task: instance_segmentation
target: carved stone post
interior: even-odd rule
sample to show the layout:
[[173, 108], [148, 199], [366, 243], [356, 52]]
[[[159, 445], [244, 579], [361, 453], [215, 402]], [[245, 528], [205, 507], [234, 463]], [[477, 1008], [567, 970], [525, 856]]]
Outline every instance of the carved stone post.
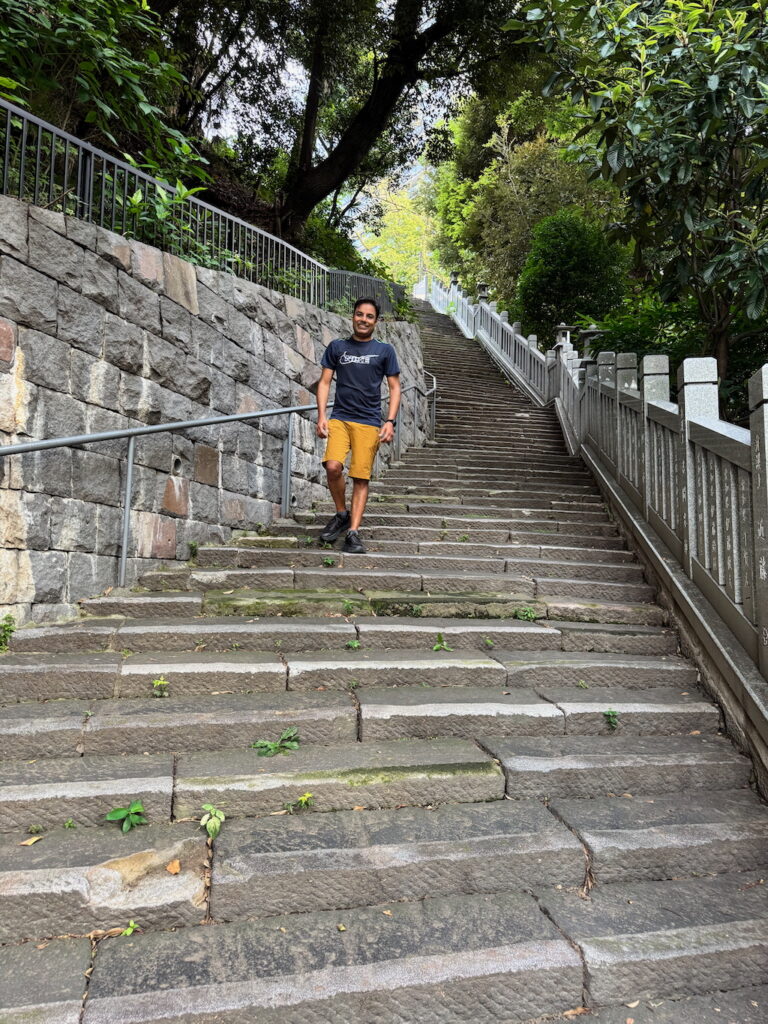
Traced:
[[695, 469], [693, 451], [689, 438], [689, 422], [691, 418], [719, 418], [717, 380], [717, 363], [712, 357], [686, 359], [678, 370], [678, 400], [680, 413], [679, 514], [682, 545], [682, 564], [688, 576], [692, 577], [692, 563], [698, 552]]
[[615, 461], [612, 457], [612, 445], [615, 440], [615, 411], [609, 403], [616, 400], [616, 353], [611, 351], [598, 353], [597, 360], [598, 392], [598, 420], [597, 425], [598, 433], [596, 438], [600, 455], [604, 458], [607, 464], [612, 465], [616, 470]]
[[758, 665], [762, 674], [768, 678], [768, 365], [764, 365], [749, 379], [749, 394], [752, 474], [752, 511], [753, 549], [755, 584], [753, 607], [758, 636]]
[[652, 482], [652, 431], [648, 413], [648, 403], [652, 401], [669, 401], [670, 395], [669, 370], [669, 358], [665, 355], [646, 355], [641, 362], [639, 383], [643, 401], [641, 441], [642, 445], [641, 462], [642, 468], [641, 489], [643, 508], [643, 516], [647, 521], [649, 517]]
[[622, 390], [637, 390], [637, 357], [635, 353], [618, 353], [616, 359], [616, 440], [616, 463], [617, 477], [623, 475], [629, 479], [627, 472], [628, 467], [631, 463], [630, 443], [625, 435], [620, 399]]

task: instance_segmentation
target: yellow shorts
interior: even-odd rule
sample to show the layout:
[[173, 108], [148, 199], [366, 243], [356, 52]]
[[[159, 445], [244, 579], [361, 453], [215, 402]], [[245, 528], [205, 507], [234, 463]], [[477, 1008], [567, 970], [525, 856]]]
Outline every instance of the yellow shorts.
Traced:
[[343, 465], [351, 449], [351, 460], [348, 474], [353, 478], [369, 480], [371, 476], [375, 457], [380, 443], [379, 438], [380, 428], [367, 424], [332, 419], [328, 421], [329, 430], [323, 464], [329, 461], [338, 461]]

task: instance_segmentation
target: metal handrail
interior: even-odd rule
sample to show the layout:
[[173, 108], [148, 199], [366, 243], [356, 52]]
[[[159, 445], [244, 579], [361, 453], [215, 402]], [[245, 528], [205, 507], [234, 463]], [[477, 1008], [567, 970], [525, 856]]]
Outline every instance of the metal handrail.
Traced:
[[[286, 437], [284, 441], [281, 474], [281, 511], [284, 518], [289, 514], [291, 503], [291, 452], [293, 444], [294, 414], [316, 411], [316, 405], [289, 406], [265, 410], [149, 425], [11, 444], [0, 445], [0, 458], [63, 447], [78, 447], [87, 444], [127, 439], [126, 470], [123, 498], [122, 540], [118, 576], [118, 586], [125, 586], [128, 547], [130, 542], [130, 520], [136, 438], [158, 433], [173, 432], [236, 422], [243, 422], [281, 415], [288, 415]], [[437, 381], [433, 374], [423, 371], [433, 378], [433, 386], [428, 391], [415, 384], [406, 386], [401, 393], [415, 392], [426, 398], [432, 397], [429, 436], [434, 437], [434, 419]], [[398, 416], [395, 431], [395, 449], [398, 462], [401, 454], [400, 420]], [[417, 410], [414, 402], [413, 415], [413, 444], [417, 439]]]
[[160, 199], [160, 190], [172, 198], [178, 193], [172, 184], [152, 177], [137, 167], [79, 139], [6, 100], [0, 99], [0, 151], [0, 193], [68, 214], [123, 234], [127, 233], [153, 244], [164, 241], [172, 252], [202, 264], [228, 270], [241, 277], [326, 308], [368, 292], [376, 298], [384, 312], [391, 313], [404, 296], [403, 287], [383, 279], [329, 267], [286, 242], [194, 196], [186, 197], [159, 230], [157, 217], [145, 223], [131, 209], [131, 196], [140, 191], [143, 201]]

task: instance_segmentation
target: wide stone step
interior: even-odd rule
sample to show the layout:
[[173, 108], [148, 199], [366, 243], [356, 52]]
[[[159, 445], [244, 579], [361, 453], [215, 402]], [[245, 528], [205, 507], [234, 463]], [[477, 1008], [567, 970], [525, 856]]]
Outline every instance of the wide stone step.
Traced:
[[768, 865], [768, 809], [749, 789], [731, 792], [691, 793], [681, 802], [679, 795], [660, 795], [581, 800], [555, 800], [550, 808], [587, 846], [590, 852], [590, 867], [598, 883], [669, 879], [741, 871], [764, 871]]
[[617, 686], [612, 686], [608, 691], [561, 687], [537, 687], [535, 692], [560, 710], [564, 717], [564, 732], [569, 735], [639, 735], [716, 734], [720, 723], [719, 709], [696, 694], [665, 687], [655, 687], [649, 691]]
[[[46, 829], [59, 828], [70, 818], [77, 826], [92, 825], [106, 826], [105, 815], [115, 807], [124, 807], [132, 801], [141, 800], [150, 823], [169, 822], [171, 813], [174, 761], [172, 756], [142, 756], [38, 759], [0, 763], [0, 832], [27, 831], [31, 825]], [[196, 806], [194, 814], [201, 813]]]
[[[21, 847], [19, 834], [0, 837], [0, 943], [39, 939], [64, 934], [84, 935], [96, 929], [124, 928], [131, 917], [141, 922], [143, 928], [176, 928], [200, 923], [207, 912], [207, 894], [204, 876], [206, 856], [206, 835], [197, 825], [180, 823], [136, 828], [126, 834], [119, 829], [57, 828], [42, 834], [41, 840], [31, 847]], [[178, 871], [172, 874], [166, 868], [178, 860]]]
[[174, 592], [142, 594], [117, 588], [107, 596], [80, 600], [79, 604], [84, 615], [142, 617], [150, 616], [167, 617], [175, 616], [186, 617], [202, 614], [203, 593]]
[[109, 942], [99, 949], [89, 989], [83, 1024], [183, 1022], [204, 1015], [222, 1022], [255, 1021], [265, 1024], [293, 1021], [384, 1021], [403, 1024], [422, 1018], [428, 1005], [430, 1019], [438, 1024], [471, 1019], [479, 1024], [518, 1023], [542, 1013], [558, 1012], [581, 1003], [582, 970], [579, 956], [539, 910], [533, 897], [515, 894], [453, 896], [381, 907], [295, 914], [270, 919], [269, 929], [261, 922], [237, 922], [175, 933], [133, 934], [128, 942]]
[[490, 620], [479, 622], [467, 619], [386, 617], [362, 618], [357, 624], [358, 636], [363, 649], [415, 649], [428, 650], [441, 641], [454, 650], [479, 649], [487, 655], [496, 650], [560, 650], [563, 636], [543, 619], [537, 622]]
[[613, 735], [609, 736], [576, 736], [497, 739], [482, 738], [483, 744], [503, 765], [507, 781], [507, 792], [514, 799], [551, 799], [645, 794], [738, 789], [748, 785], [751, 768], [749, 760], [735, 752], [728, 741], [715, 737], [676, 737]]
[[[648, 602], [654, 601], [656, 592], [654, 588], [644, 583], [626, 583], [609, 581], [598, 578], [586, 579], [548, 576], [545, 565], [533, 578], [535, 582], [535, 594], [539, 599], [547, 601], [552, 597], [594, 598], [611, 603]], [[517, 578], [510, 574], [512, 579]]]
[[226, 824], [216, 842], [212, 879], [211, 914], [217, 922], [381, 904], [390, 900], [415, 901], [461, 893], [505, 892], [550, 885], [579, 886], [584, 878], [583, 845], [539, 802], [498, 801], [480, 804], [442, 805], [431, 809], [411, 808], [237, 820]]
[[358, 732], [357, 710], [348, 696], [327, 692], [313, 693], [235, 694], [221, 693], [210, 696], [185, 697], [176, 695], [176, 682], [169, 672], [168, 699], [129, 699], [99, 702], [93, 705], [81, 739], [85, 754], [118, 754], [205, 751], [220, 748], [247, 748], [258, 740], [277, 741], [284, 729], [296, 727], [301, 743], [329, 744], [356, 740]]
[[590, 653], [638, 654], [648, 656], [670, 654], [676, 653], [678, 646], [677, 635], [673, 629], [657, 625], [639, 625], [562, 621], [551, 619], [547, 624], [559, 631], [562, 636], [562, 649], [566, 651]]
[[174, 788], [174, 813], [178, 818], [198, 814], [202, 803], [211, 803], [231, 817], [270, 814], [310, 792], [315, 811], [354, 809], [357, 805], [371, 808], [455, 802], [471, 802], [500, 799], [504, 791], [504, 779], [496, 763], [474, 743], [458, 740], [437, 740], [382, 743], [347, 743], [330, 746], [311, 745], [281, 757], [259, 758], [254, 751], [224, 751], [179, 755]]
[[330, 689], [347, 688], [351, 685], [372, 686], [432, 685], [461, 686], [471, 685], [502, 686], [506, 684], [507, 672], [503, 665], [478, 651], [449, 652], [432, 650], [435, 640], [422, 650], [368, 651], [363, 649], [346, 651], [336, 654], [319, 654], [291, 656], [288, 662], [288, 686], [290, 690], [306, 690], [322, 687]]
[[[764, 1024], [768, 1000], [768, 985], [756, 985], [725, 992], [719, 991], [700, 996], [683, 996], [673, 999], [651, 999], [636, 1001], [639, 1005], [633, 1005], [631, 1012], [634, 1024], [724, 1024]], [[627, 1009], [624, 1003], [619, 1006], [601, 1008], [592, 1012], [590, 1018], [602, 1024], [627, 1024]]]
[[579, 945], [586, 963], [587, 990], [590, 1004], [599, 1006], [642, 999], [659, 999], [739, 988], [747, 977], [755, 986], [768, 983], [768, 892], [756, 874], [725, 875], [705, 880], [644, 882], [597, 887], [588, 902], [569, 892], [545, 891], [540, 895], [542, 905], [560, 929]]
[[609, 582], [643, 582], [643, 570], [641, 566], [633, 563], [612, 564], [603, 562], [580, 561], [570, 560], [561, 563], [553, 559], [532, 559], [517, 558], [506, 560], [504, 571], [517, 575], [526, 575], [536, 578], [544, 576], [551, 580], [556, 579], [572, 580], [583, 579], [594, 581], [599, 580]]
[[[360, 531], [362, 537], [399, 540], [417, 540], [465, 542], [479, 541], [500, 544], [520, 538], [520, 542], [543, 544], [560, 543], [624, 548], [625, 544], [613, 524], [561, 524], [554, 520], [539, 521], [526, 519], [511, 521], [494, 516], [450, 516], [451, 525], [446, 525], [448, 521], [434, 512], [430, 515], [399, 515], [401, 522], [393, 521], [393, 515], [375, 514], [373, 524], [369, 515]], [[296, 514], [307, 520], [302, 523], [285, 521], [272, 524], [270, 531], [290, 536], [317, 538], [327, 519], [314, 513]]]
[[493, 688], [470, 685], [462, 688], [411, 686], [363, 689], [359, 693], [361, 716], [361, 738], [365, 741], [408, 738], [419, 739], [446, 737], [473, 739], [480, 735], [515, 736], [562, 735], [564, 731], [564, 713], [532, 690], [505, 691], [500, 687]]
[[628, 655], [579, 651], [567, 652], [548, 651], [510, 654], [494, 648], [493, 657], [507, 668], [507, 686], [516, 687], [567, 686], [582, 697], [595, 688], [600, 690], [599, 699], [603, 699], [617, 686], [636, 691], [663, 686], [673, 686], [678, 692], [696, 689], [698, 672], [691, 663], [681, 658], [669, 656]]

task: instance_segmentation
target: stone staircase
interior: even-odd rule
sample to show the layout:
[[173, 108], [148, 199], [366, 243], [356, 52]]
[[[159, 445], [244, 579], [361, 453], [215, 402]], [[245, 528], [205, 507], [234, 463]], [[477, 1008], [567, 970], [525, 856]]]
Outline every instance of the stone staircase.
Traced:
[[[609, 1024], [763, 1022], [768, 1018], [768, 811], [750, 787], [750, 765], [720, 732], [720, 713], [698, 687], [695, 667], [678, 654], [676, 637], [579, 460], [567, 454], [553, 411], [534, 409], [444, 317], [422, 310], [425, 355], [441, 386], [436, 439], [374, 485], [364, 529], [369, 554], [354, 557], [316, 543], [330, 505], [240, 536], [228, 547], [201, 547], [193, 565], [146, 574], [140, 588], [83, 602], [84, 617], [75, 623], [21, 629], [0, 661], [0, 852], [0, 1021], [45, 1024], [404, 1022], [501, 1024], [589, 1017]], [[104, 815], [139, 800], [150, 823], [122, 834]], [[267, 758], [251, 747], [297, 727], [299, 748]], [[228, 816], [213, 842], [198, 825], [206, 803]]]

